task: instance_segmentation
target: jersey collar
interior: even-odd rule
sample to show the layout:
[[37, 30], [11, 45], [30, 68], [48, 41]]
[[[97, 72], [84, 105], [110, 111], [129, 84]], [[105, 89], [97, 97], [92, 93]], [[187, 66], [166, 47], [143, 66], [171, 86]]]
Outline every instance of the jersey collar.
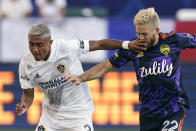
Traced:
[[55, 42], [53, 40], [53, 44], [51, 46], [51, 52], [49, 58], [48, 57], [47, 62], [52, 62], [54, 60], [55, 54]]

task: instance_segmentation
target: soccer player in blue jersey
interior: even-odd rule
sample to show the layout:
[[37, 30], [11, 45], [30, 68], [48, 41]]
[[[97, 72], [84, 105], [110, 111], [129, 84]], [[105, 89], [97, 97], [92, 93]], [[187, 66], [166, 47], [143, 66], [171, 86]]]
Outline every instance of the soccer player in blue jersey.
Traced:
[[183, 122], [185, 115], [184, 111], [184, 107], [189, 108], [189, 104], [187, 96], [183, 87], [182, 82], [180, 68], [180, 63], [179, 56], [181, 51], [186, 48], [196, 48], [196, 36], [191, 34], [183, 33], [177, 33], [173, 32], [169, 33], [160, 33], [159, 30], [160, 30], [159, 26], [160, 22], [158, 14], [155, 12], [154, 8], [147, 8], [149, 9], [140, 10], [136, 15], [134, 19], [134, 23], [136, 27], [136, 31], [138, 35], [137, 40], [142, 43], [147, 43], [148, 47], [144, 54], [138, 54], [126, 49], [120, 49], [112, 56], [106, 61], [96, 66], [77, 77], [69, 74], [65, 74], [64, 78], [72, 82], [77, 85], [82, 82], [91, 80], [99, 78], [105, 74], [113, 69], [122, 67], [122, 66], [131, 61], [133, 62], [139, 86], [140, 112], [140, 131], [181, 131]]

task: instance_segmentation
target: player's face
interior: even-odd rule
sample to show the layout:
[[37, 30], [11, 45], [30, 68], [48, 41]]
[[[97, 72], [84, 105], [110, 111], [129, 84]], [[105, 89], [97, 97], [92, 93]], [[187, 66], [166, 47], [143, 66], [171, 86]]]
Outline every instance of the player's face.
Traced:
[[136, 25], [136, 31], [138, 35], [138, 38], [139, 42], [146, 43], [147, 43], [148, 47], [149, 48], [150, 48], [156, 45], [158, 40], [159, 32], [159, 28], [153, 29], [151, 28], [147, 25]]
[[43, 60], [47, 60], [50, 55], [51, 49], [52, 40], [48, 40], [40, 36], [34, 36], [30, 35], [28, 36], [29, 42], [29, 48], [35, 59], [36, 60], [38, 61]]

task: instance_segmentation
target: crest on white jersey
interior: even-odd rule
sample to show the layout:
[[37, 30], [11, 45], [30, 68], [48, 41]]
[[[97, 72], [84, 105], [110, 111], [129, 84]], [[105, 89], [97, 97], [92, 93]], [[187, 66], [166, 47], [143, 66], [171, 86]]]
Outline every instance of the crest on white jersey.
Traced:
[[60, 73], [64, 73], [65, 71], [65, 65], [61, 64], [60, 63], [57, 67], [57, 69], [59, 72]]
[[164, 44], [160, 46], [160, 52], [166, 56], [168, 56], [168, 55], [170, 51], [170, 47], [166, 44]]
[[139, 58], [144, 56], [144, 54], [140, 53], [136, 56]]
[[118, 58], [118, 52], [116, 52], [112, 55], [114, 55], [114, 59]]

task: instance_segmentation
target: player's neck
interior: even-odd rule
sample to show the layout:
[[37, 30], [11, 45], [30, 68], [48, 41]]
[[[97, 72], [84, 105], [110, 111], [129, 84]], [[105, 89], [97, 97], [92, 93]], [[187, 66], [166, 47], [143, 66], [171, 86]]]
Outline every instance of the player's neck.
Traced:
[[158, 44], [159, 36], [160, 35], [156, 35], [155, 38], [155, 40], [153, 45], [156, 46]]
[[51, 49], [50, 47], [48, 53], [43, 60], [46, 61], [48, 60], [51, 54]]

